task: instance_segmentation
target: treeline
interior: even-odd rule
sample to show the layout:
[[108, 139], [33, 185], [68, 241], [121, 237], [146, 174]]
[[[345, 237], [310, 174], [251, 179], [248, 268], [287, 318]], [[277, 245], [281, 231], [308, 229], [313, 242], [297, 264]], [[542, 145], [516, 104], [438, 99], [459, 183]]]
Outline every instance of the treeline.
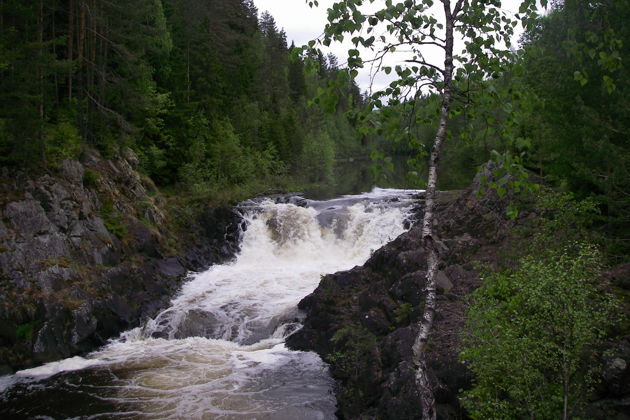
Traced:
[[[544, 183], [573, 194], [576, 199], [593, 199], [598, 205], [599, 215], [595, 217], [594, 227], [604, 241], [610, 257], [617, 261], [626, 259], [630, 249], [630, 65], [630, 2], [619, 0], [596, 2], [567, 0], [556, 3], [547, 14], [537, 19], [525, 33], [511, 67], [503, 74], [479, 83], [464, 79], [458, 82], [458, 95], [452, 109], [450, 138], [445, 146], [441, 176], [442, 189], [466, 187], [479, 166], [491, 159], [498, 160], [507, 165], [520, 165], [539, 177]], [[416, 120], [415, 137], [430, 146], [436, 127], [436, 111], [440, 103], [437, 96], [429, 96], [412, 105]], [[404, 141], [393, 145], [393, 151], [411, 150]], [[398, 107], [412, 107], [409, 103]], [[394, 115], [399, 110], [389, 109]]]
[[[224, 187], [299, 172], [304, 181], [321, 182], [331, 178], [334, 158], [362, 153], [352, 126], [344, 112], [363, 106], [359, 88], [339, 69], [335, 57], [299, 57], [291, 61], [285, 33], [278, 29], [271, 14], [259, 14], [251, 0], [1, 0], [0, 5], [0, 164], [45, 168], [57, 165], [61, 159], [78, 157], [85, 146], [95, 147], [110, 157], [123, 147], [132, 147], [140, 157], [144, 171], [159, 184]], [[336, 80], [341, 99], [332, 115], [309, 106], [307, 101], [332, 80]], [[315, 61], [315, 70], [305, 70], [304, 60]]]

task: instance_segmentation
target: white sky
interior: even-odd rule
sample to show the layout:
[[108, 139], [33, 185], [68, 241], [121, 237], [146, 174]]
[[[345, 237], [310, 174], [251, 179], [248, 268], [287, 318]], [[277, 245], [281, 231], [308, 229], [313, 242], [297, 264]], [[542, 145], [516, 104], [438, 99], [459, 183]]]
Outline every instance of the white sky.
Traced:
[[[317, 38], [322, 34], [326, 22], [327, 10], [336, 0], [319, 0], [319, 7], [309, 8], [306, 0], [253, 0], [261, 15], [263, 11], [269, 11], [276, 21], [278, 27], [284, 29], [287, 35], [288, 45], [293, 41], [298, 46], [305, 44], [310, 40]], [[324, 53], [331, 52], [339, 58], [340, 65], [346, 62], [348, 48], [354, 48], [350, 42], [333, 43], [329, 49], [324, 49]], [[366, 91], [370, 89], [370, 67], [367, 66], [358, 73], [357, 82], [362, 90]], [[502, 0], [502, 8], [507, 11], [513, 13], [517, 12], [521, 0]], [[372, 89], [379, 89], [388, 83], [388, 78], [385, 74], [381, 73], [374, 78]], [[516, 45], [523, 29], [518, 25], [512, 45]], [[386, 65], [395, 65], [397, 60], [395, 57], [389, 57]], [[444, 60], [437, 55], [433, 59], [429, 56], [426, 60], [434, 62]], [[384, 0], [378, 0], [374, 3], [384, 5]], [[362, 57], [368, 57], [364, 52], [362, 50]]]

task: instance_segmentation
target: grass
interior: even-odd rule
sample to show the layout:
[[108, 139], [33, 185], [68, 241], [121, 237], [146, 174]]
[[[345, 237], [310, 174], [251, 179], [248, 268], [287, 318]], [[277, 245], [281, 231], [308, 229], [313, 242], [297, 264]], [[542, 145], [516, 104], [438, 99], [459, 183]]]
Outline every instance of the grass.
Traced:
[[99, 173], [89, 168], [85, 168], [83, 178], [83, 183], [84, 187], [89, 188], [95, 188], [100, 177]]
[[114, 234], [117, 238], [121, 240], [127, 236], [128, 230], [127, 226], [124, 222], [122, 217], [114, 207], [111, 201], [105, 199], [100, 210], [100, 214], [103, 220], [108, 231]]

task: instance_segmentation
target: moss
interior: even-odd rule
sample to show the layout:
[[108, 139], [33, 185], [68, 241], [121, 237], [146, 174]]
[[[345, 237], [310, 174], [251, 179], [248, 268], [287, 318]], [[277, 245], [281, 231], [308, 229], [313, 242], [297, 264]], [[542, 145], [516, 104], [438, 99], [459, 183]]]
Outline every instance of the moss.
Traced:
[[395, 320], [396, 324], [402, 325], [406, 325], [409, 323], [411, 314], [413, 308], [411, 304], [407, 302], [405, 302], [395, 309], [394, 308]]
[[35, 326], [35, 322], [30, 322], [28, 323], [22, 324], [17, 327], [15, 334], [17, 340], [32, 340], [34, 334]]

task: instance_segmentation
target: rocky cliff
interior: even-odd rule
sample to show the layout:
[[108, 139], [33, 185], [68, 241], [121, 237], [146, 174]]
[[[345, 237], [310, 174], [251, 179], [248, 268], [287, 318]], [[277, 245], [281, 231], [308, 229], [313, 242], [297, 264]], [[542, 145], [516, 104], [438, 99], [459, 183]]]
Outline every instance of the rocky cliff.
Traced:
[[[416, 226], [373, 254], [364, 266], [325, 276], [316, 290], [300, 302], [299, 306], [306, 314], [303, 328], [288, 339], [288, 346], [300, 350], [314, 350], [330, 364], [332, 373], [337, 382], [338, 416], [347, 419], [420, 419], [422, 410], [414, 379], [411, 348], [417, 333], [417, 323], [423, 312], [426, 252], [422, 245], [420, 226]], [[501, 199], [492, 190], [479, 197], [479, 176], [473, 185], [454, 199], [442, 199], [437, 211], [436, 235], [442, 261], [437, 279], [438, 289], [437, 311], [432, 334], [427, 347], [427, 360], [431, 382], [435, 392], [439, 419], [460, 419], [468, 417], [458, 401], [459, 391], [471, 387], [472, 374], [458, 358], [468, 295], [481, 284], [480, 265], [505, 266], [510, 264], [523, 240], [512, 235], [519, 226], [527, 226], [536, 214], [524, 211], [516, 222], [505, 218], [506, 197]], [[623, 385], [629, 373], [627, 339], [618, 337], [605, 360], [609, 379], [604, 379], [599, 391], [600, 406], [592, 405], [595, 418], [612, 418], [607, 415], [624, 412], [630, 393], [630, 386]], [[616, 275], [628, 282], [630, 270]], [[480, 176], [491, 177], [490, 170]]]
[[237, 247], [238, 216], [229, 209], [204, 208], [188, 213], [172, 205], [159, 194], [151, 181], [136, 171], [137, 158], [129, 149], [116, 159], [104, 159], [96, 151], [86, 151], [80, 161], [65, 160], [55, 172], [33, 175], [26, 171], [3, 168], [0, 177], [0, 374], [90, 351], [125, 330], [154, 315], [167, 304], [180, 285], [188, 270], [199, 270], [233, 255]]

